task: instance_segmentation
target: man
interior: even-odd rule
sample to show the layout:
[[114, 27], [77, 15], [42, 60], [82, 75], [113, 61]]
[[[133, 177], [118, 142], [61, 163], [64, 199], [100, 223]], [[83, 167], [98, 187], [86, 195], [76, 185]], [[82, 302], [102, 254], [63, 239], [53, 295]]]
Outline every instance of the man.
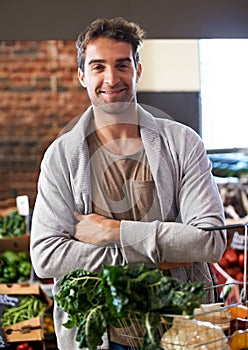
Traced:
[[[121, 18], [110, 19], [100, 19], [93, 22], [78, 38], [78, 75], [80, 83], [86, 88], [92, 105], [82, 116], [72, 130], [59, 137], [48, 149], [42, 162], [36, 203], [33, 215], [31, 238], [31, 255], [35, 272], [42, 278], [53, 277], [55, 282], [53, 293], [58, 293], [60, 277], [79, 268], [98, 272], [103, 265], [117, 265], [144, 263], [151, 268], [160, 267], [164, 272], [183, 282], [190, 281], [203, 281], [208, 291], [205, 302], [213, 302], [212, 281], [208, 263], [218, 261], [224, 252], [226, 242], [225, 231], [215, 230], [206, 232], [202, 228], [212, 226], [220, 226], [224, 224], [223, 208], [218, 191], [211, 174], [211, 167], [202, 142], [198, 135], [188, 127], [170, 120], [155, 118], [138, 104], [136, 95], [137, 85], [142, 73], [139, 52], [145, 33], [138, 25]], [[75, 329], [69, 330], [62, 325], [68, 318], [55, 304], [54, 319], [59, 350], [79, 349], [75, 339]], [[112, 328], [104, 339], [101, 349], [126, 349], [126, 341]]]

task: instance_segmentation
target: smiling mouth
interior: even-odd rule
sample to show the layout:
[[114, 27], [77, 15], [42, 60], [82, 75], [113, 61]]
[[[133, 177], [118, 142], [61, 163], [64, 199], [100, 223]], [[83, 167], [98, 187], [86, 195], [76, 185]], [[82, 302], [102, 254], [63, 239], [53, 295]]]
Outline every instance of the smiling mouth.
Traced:
[[122, 89], [114, 90], [100, 90], [100, 93], [111, 96], [113, 95], [117, 95], [121, 93], [127, 89], [123, 88]]
[[106, 90], [104, 87], [99, 89], [99, 93], [109, 96], [115, 96], [120, 94], [127, 90], [127, 87], [125, 86], [118, 86], [113, 87], [106, 87]]

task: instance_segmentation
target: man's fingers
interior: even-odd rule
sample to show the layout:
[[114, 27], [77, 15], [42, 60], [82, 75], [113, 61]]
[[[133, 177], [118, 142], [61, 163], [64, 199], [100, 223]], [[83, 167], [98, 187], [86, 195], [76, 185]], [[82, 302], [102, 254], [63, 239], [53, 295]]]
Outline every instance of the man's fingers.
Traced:
[[74, 216], [77, 221], [81, 221], [83, 219], [83, 215], [75, 211], [74, 212]]

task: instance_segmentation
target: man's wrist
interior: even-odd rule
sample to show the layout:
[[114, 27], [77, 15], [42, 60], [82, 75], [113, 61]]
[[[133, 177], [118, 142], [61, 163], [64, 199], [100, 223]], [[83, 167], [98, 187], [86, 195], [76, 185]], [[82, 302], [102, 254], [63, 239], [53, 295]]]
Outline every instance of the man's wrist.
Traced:
[[120, 246], [120, 221], [116, 220], [112, 220], [112, 224], [114, 224], [110, 226], [112, 226], [109, 230], [109, 242], [113, 243], [115, 245]]

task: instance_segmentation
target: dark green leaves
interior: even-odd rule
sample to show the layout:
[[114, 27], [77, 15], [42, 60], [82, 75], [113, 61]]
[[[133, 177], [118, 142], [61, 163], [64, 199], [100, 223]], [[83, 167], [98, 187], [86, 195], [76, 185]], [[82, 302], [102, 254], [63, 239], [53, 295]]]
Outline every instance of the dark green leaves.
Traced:
[[142, 348], [148, 350], [157, 350], [161, 348], [160, 345], [160, 337], [161, 339], [158, 329], [159, 324], [161, 321], [160, 313], [148, 312], [143, 315], [142, 319], [142, 323], [144, 331], [143, 338]]
[[175, 291], [172, 302], [174, 313], [181, 314], [185, 312], [189, 315], [193, 313], [194, 309], [198, 307], [201, 303], [202, 299], [204, 295], [204, 291], [202, 287], [202, 283], [198, 281], [198, 283], [187, 284], [183, 284], [176, 290]]
[[26, 233], [26, 226], [25, 217], [19, 214], [20, 213], [16, 210], [11, 210], [9, 214], [5, 216], [0, 216], [0, 238], [4, 238], [20, 236]]
[[31, 267], [31, 262], [29, 257], [26, 252], [16, 252], [9, 250], [5, 250], [0, 257], [0, 283], [8, 283], [21, 282], [26, 281], [30, 279]]
[[71, 328], [76, 324], [78, 328], [76, 340], [79, 342], [79, 348], [87, 347], [91, 350], [95, 350], [102, 342], [102, 336], [108, 330], [109, 324], [119, 328], [118, 320], [124, 319], [129, 319], [129, 316], [135, 313], [135, 322], [138, 321], [143, 327], [143, 337], [142, 350], [156, 350], [160, 348], [160, 339], [158, 331], [158, 327], [161, 320], [161, 315], [166, 313], [175, 314], [192, 314], [194, 309], [200, 306], [204, 292], [202, 283], [181, 284], [171, 277], [165, 277], [160, 269], [151, 269], [146, 268], [144, 264], [134, 267], [128, 265], [124, 266], [103, 266], [103, 271], [100, 273], [92, 273], [82, 270], [75, 271], [65, 276], [61, 281], [61, 291], [55, 298], [59, 308], [67, 312], [69, 316], [69, 320], [64, 326]]
[[80, 348], [86, 347], [90, 350], [95, 350], [102, 342], [102, 336], [108, 329], [109, 321], [108, 323], [109, 313], [107, 307], [101, 305], [91, 309], [83, 316], [80, 324], [79, 325], [78, 331], [76, 339], [79, 343]]

